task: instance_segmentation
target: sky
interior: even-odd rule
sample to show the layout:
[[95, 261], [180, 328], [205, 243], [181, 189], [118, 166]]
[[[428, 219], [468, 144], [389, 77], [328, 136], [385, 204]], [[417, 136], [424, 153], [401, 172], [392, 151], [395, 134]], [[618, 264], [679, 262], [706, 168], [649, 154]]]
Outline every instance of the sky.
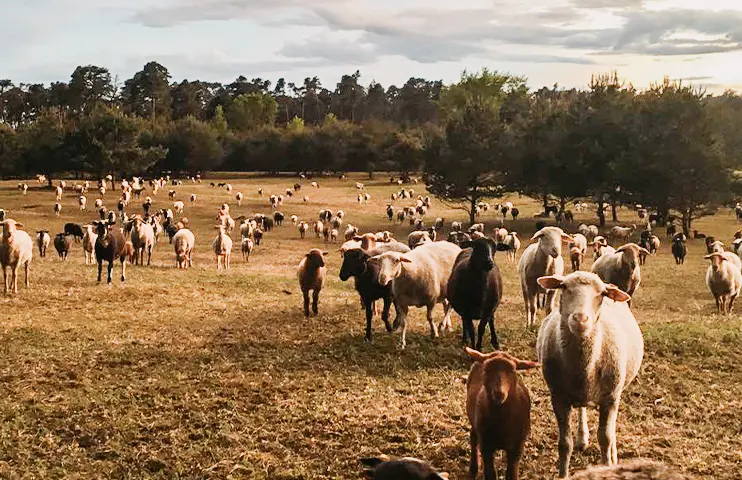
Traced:
[[401, 86], [410, 77], [456, 82], [463, 70], [476, 71], [483, 67], [525, 76], [531, 89], [557, 84], [566, 88], [587, 86], [592, 74], [617, 70], [620, 76], [641, 89], [668, 76], [721, 94], [726, 88], [742, 90], [742, 1], [730, 0], [421, 0], [0, 0], [0, 78], [8, 78], [17, 83], [44, 83], [67, 80], [77, 65], [96, 65], [108, 68], [122, 83], [149, 61], [156, 61], [168, 68], [174, 82], [181, 79], [230, 82], [240, 75], [300, 82], [307, 76], [318, 76], [325, 87], [332, 89], [342, 75], [360, 70], [362, 83], [376, 82]]

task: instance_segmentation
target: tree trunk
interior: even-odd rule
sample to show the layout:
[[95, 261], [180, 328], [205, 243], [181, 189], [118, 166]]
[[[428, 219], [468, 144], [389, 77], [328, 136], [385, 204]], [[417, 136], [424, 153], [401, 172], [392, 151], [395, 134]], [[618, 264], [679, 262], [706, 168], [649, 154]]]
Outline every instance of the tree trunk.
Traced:
[[560, 211], [565, 212], [566, 210], [566, 199], [565, 197], [561, 197], [560, 200]]
[[598, 199], [597, 206], [597, 213], [596, 211], [599, 221], [599, 226], [601, 227], [605, 227], [605, 222], [606, 224], [605, 218], [604, 207], [605, 205], [604, 196], [605, 195], [601, 194]]
[[611, 207], [612, 221], [614, 222], [618, 222], [618, 218], [617, 209], [618, 206], [616, 201], [614, 199], [611, 203]]
[[693, 214], [692, 208], [688, 208], [683, 210], [682, 225], [684, 234], [689, 238], [691, 238], [690, 235], [692, 224], [692, 212]]
[[49, 188], [53, 188], [52, 179], [51, 174], [48, 174], [47, 172], [47, 180], [48, 186]]
[[478, 204], [478, 199], [476, 196], [472, 196], [471, 199], [469, 213], [470, 226], [476, 223], [476, 215], [475, 217], [477, 202]]
[[543, 212], [546, 213], [549, 205], [548, 204], [548, 194], [544, 193], [542, 196], [542, 198]]

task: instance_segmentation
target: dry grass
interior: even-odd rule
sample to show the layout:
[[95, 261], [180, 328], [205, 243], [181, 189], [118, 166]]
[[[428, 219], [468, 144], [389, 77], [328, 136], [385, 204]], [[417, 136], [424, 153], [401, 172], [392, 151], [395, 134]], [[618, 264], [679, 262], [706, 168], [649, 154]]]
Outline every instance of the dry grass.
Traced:
[[[176, 187], [180, 200], [198, 193], [198, 206], [185, 208], [198, 238], [194, 270], [176, 271], [172, 249], [166, 240], [156, 247], [152, 267], [129, 267], [127, 284], [97, 285], [93, 267], [85, 267], [81, 247], [76, 244], [69, 260], [63, 264], [52, 250], [47, 259], [33, 259], [31, 288], [14, 297], [1, 297], [0, 476], [7, 478], [226, 478], [279, 479], [358, 478], [358, 456], [381, 453], [418, 456], [451, 473], [453, 478], [464, 478], [468, 452], [468, 424], [463, 407], [464, 387], [460, 380], [469, 366], [460, 344], [460, 322], [455, 333], [432, 342], [422, 311], [413, 313], [407, 351], [397, 351], [398, 334], [387, 335], [377, 322], [374, 346], [363, 343], [363, 316], [353, 287], [336, 278], [341, 261], [334, 250], [328, 258], [329, 284], [321, 295], [319, 317], [304, 320], [294, 271], [303, 253], [322, 243], [313, 237], [302, 241], [290, 223], [271, 232], [246, 266], [236, 248], [230, 273], [217, 273], [211, 248], [213, 216], [220, 202], [236, 203], [225, 192], [205, 184]], [[692, 241], [686, 265], [675, 267], [666, 244], [644, 269], [644, 280], [634, 306], [647, 342], [642, 377], [627, 389], [619, 419], [619, 457], [643, 456], [668, 462], [699, 478], [735, 479], [742, 470], [742, 380], [740, 316], [719, 317], [705, 286], [701, 241]], [[355, 177], [342, 181], [321, 178], [319, 191], [306, 187], [281, 210], [312, 221], [321, 207], [344, 208], [348, 221], [366, 230], [389, 229], [383, 209], [391, 189], [384, 178], [366, 184], [373, 197], [371, 206], [356, 206]], [[552, 478], [556, 472], [556, 427], [543, 379], [536, 373], [526, 376], [533, 398], [533, 429], [522, 468], [524, 479]], [[60, 220], [52, 215], [53, 192], [33, 186], [24, 197], [8, 182], [0, 184], [0, 206], [31, 231], [43, 227], [56, 234], [66, 221], [85, 222], [93, 217], [78, 212], [74, 195], [66, 195]], [[504, 303], [496, 315], [503, 347], [524, 358], [534, 358], [535, 333], [524, 331], [525, 316], [514, 267], [499, 256], [505, 282]], [[241, 178], [230, 182], [248, 197], [241, 208], [233, 206], [234, 215], [268, 212], [267, 193], [284, 191], [295, 179]], [[727, 240], [737, 226], [729, 213], [699, 223], [698, 229]], [[573, 459], [575, 469], [599, 462], [592, 417], [593, 446]], [[431, 215], [451, 220], [463, 216], [436, 203]], [[536, 212], [536, 204], [513, 197], [525, 218]], [[265, 187], [266, 198], [256, 199], [257, 186]], [[394, 228], [400, 238], [406, 237], [408, 226]], [[162, 193], [156, 200], [158, 207], [169, 203]], [[309, 205], [300, 202], [304, 193], [312, 196]], [[517, 226], [528, 234], [528, 221]], [[622, 212], [629, 222], [634, 214]]]

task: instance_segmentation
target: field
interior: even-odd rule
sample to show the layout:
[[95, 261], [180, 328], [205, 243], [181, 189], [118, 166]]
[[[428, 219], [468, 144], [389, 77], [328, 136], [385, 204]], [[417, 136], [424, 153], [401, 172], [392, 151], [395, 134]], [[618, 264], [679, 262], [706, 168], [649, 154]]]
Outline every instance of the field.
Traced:
[[[426, 459], [455, 479], [466, 478], [468, 431], [462, 378], [470, 365], [460, 343], [461, 320], [454, 315], [454, 332], [432, 341], [422, 310], [411, 315], [407, 350], [398, 351], [399, 333], [387, 334], [376, 318], [374, 345], [363, 342], [364, 319], [353, 284], [339, 281], [340, 258], [334, 245], [328, 246], [328, 283], [321, 296], [319, 316], [304, 320], [295, 271], [303, 253], [324, 243], [312, 235], [303, 241], [289, 221], [268, 234], [246, 265], [236, 248], [229, 273], [217, 272], [211, 245], [216, 208], [223, 202], [231, 203], [234, 216], [269, 212], [268, 193], [282, 193], [296, 178], [230, 178], [230, 184], [247, 196], [241, 207], [222, 189], [188, 183], [176, 188], [197, 239], [193, 270], [176, 271], [173, 251], [165, 236], [155, 249], [152, 267], [128, 267], [126, 284], [118, 283], [119, 267], [114, 268], [114, 285], [97, 284], [93, 267], [84, 265], [82, 248], [77, 243], [67, 263], [59, 260], [53, 250], [42, 260], [35, 249], [30, 289], [22, 288], [18, 296], [0, 296], [0, 478], [181, 478], [340, 479], [360, 477], [359, 457], [384, 453], [392, 457], [407, 455]], [[703, 242], [691, 241], [685, 266], [674, 265], [666, 240], [657, 256], [648, 260], [633, 307], [645, 337], [646, 351], [641, 377], [626, 390], [619, 415], [618, 450], [619, 458], [645, 457], [665, 461], [700, 479], [738, 479], [742, 470], [742, 338], [739, 315], [718, 316], [704, 280]], [[372, 182], [356, 175], [345, 180], [319, 179], [320, 189], [305, 185], [281, 210], [311, 222], [321, 208], [345, 209], [348, 221], [365, 231], [392, 230], [404, 241], [410, 227], [387, 223], [384, 208], [392, 189], [384, 175]], [[74, 194], [66, 193], [60, 219], [53, 216], [54, 193], [32, 181], [25, 197], [9, 182], [0, 182], [0, 206], [32, 232], [43, 227], [56, 234], [67, 221], [92, 221], [94, 212], [79, 212]], [[553, 478], [556, 474], [556, 424], [541, 373], [524, 374], [533, 399], [532, 432], [521, 469], [523, 479]], [[514, 265], [501, 256], [496, 257], [505, 281], [504, 303], [495, 317], [503, 349], [523, 358], [534, 359], [535, 332], [525, 332], [525, 312]], [[727, 242], [738, 227], [731, 211], [698, 222], [697, 228]], [[506, 221], [506, 227], [521, 232], [527, 245], [538, 204], [516, 196], [510, 198], [520, 209], [523, 222]], [[573, 457], [573, 471], [600, 462], [595, 433], [596, 415], [591, 413], [591, 447]], [[429, 216], [464, 220], [464, 214], [435, 202]], [[372, 196], [370, 205], [357, 206], [354, 182], [363, 180]], [[155, 197], [155, 207], [171, 206], [165, 193]], [[622, 209], [621, 219], [632, 224], [635, 213]], [[490, 212], [483, 217], [489, 231], [497, 216]], [[106, 204], [113, 209], [117, 193], [108, 193]], [[190, 193], [199, 195], [196, 206], [187, 205]], [[258, 199], [257, 187], [264, 187], [267, 196]]]

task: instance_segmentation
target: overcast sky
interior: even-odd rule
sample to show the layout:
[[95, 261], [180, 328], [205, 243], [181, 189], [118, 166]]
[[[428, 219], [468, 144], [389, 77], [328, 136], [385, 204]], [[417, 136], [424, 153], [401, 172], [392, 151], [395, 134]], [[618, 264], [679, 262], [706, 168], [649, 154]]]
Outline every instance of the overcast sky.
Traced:
[[175, 81], [184, 79], [229, 82], [240, 75], [300, 82], [307, 76], [319, 76], [325, 86], [332, 89], [342, 74], [361, 70], [363, 83], [402, 84], [411, 76], [454, 82], [463, 69], [476, 70], [483, 67], [525, 75], [532, 89], [556, 83], [566, 87], [587, 85], [591, 74], [615, 70], [639, 88], [664, 77], [682, 78], [717, 92], [729, 88], [742, 89], [742, 0], [455, 0], [137, 0], [0, 0], [0, 77], [19, 82], [45, 82], [67, 80], [76, 66], [92, 64], [107, 67], [123, 81], [152, 59], [165, 65]]

